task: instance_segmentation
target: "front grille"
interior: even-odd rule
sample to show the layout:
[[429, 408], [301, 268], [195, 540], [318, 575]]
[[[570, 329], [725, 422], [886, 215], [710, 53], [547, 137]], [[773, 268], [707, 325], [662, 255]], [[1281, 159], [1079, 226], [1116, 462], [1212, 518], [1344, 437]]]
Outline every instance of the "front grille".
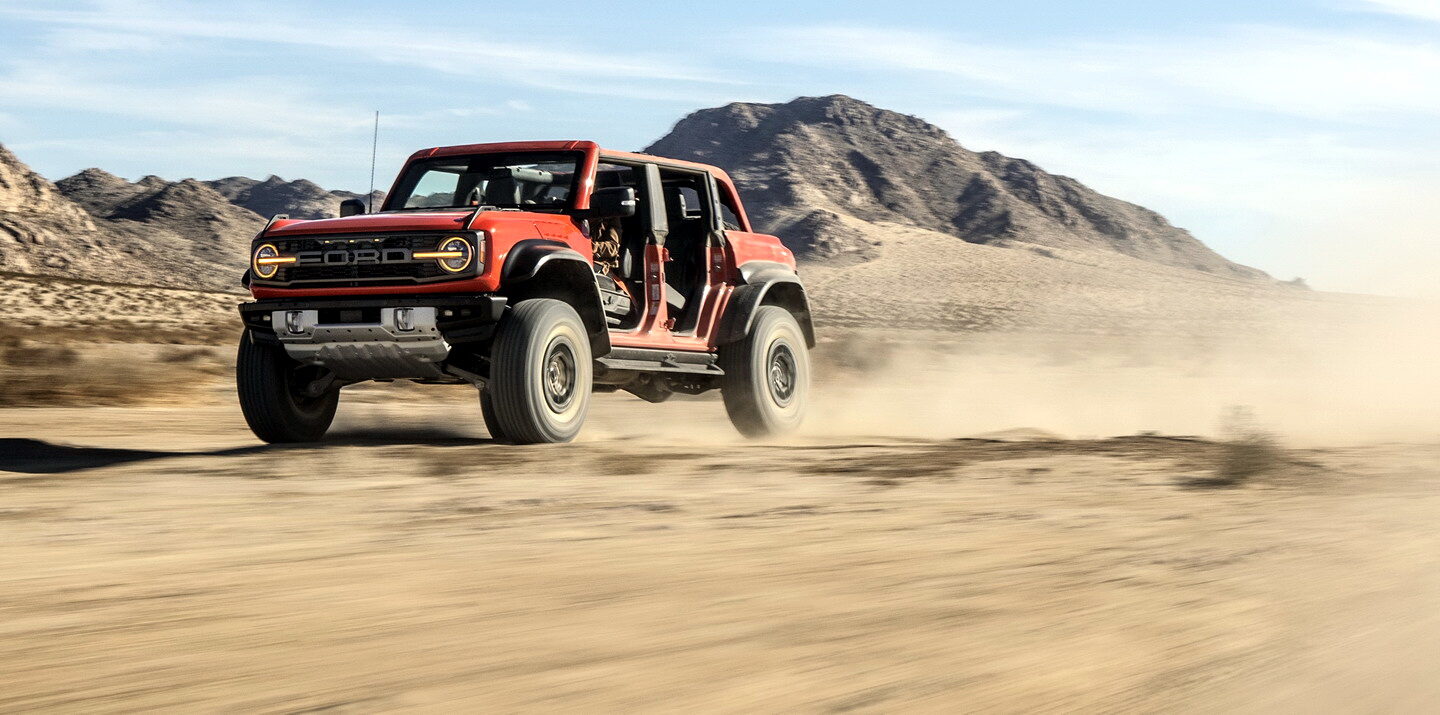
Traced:
[[[433, 259], [406, 262], [386, 263], [307, 264], [283, 266], [273, 278], [255, 281], [264, 284], [281, 284], [291, 287], [322, 285], [332, 287], [348, 287], [378, 285], [402, 285], [473, 277], [480, 260], [472, 261], [472, 266], [463, 273], [456, 274], [445, 271]], [[405, 248], [413, 251], [432, 250], [445, 238], [462, 234], [447, 232], [442, 234], [424, 233], [357, 236], [326, 236], [300, 237], [266, 241], [276, 246], [281, 255], [292, 255], [309, 251], [383, 249]], [[479, 243], [473, 235], [465, 233], [479, 254]]]
[[277, 280], [287, 282], [340, 281], [360, 280], [369, 282], [380, 281], [396, 281], [403, 282], [451, 276], [440, 268], [434, 261], [429, 261], [427, 265], [423, 263], [343, 265], [319, 265], [299, 266], [283, 269], [276, 276]]

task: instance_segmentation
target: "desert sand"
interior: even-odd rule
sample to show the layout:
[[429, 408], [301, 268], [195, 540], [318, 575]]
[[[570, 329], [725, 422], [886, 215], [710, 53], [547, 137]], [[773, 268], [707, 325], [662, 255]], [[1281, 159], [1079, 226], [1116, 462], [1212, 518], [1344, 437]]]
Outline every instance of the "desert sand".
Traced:
[[[680, 399], [654, 406], [625, 395], [598, 395], [583, 439], [572, 445], [521, 448], [489, 441], [471, 388], [366, 385], [347, 388], [333, 439], [319, 446], [263, 447], [247, 432], [231, 395], [228, 345], [84, 342], [85, 330], [40, 323], [6, 348], [7, 376], [75, 387], [37, 391], [26, 402], [85, 406], [0, 408], [0, 628], [0, 710], [297, 710], [872, 711], [1123, 710], [1200, 712], [1427, 711], [1439, 705], [1436, 598], [1440, 596], [1440, 413], [1423, 324], [1365, 341], [1336, 334], [1335, 322], [1282, 339], [1279, 330], [1199, 333], [827, 331], [817, 356], [817, 404], [802, 434], [776, 444], [739, 441], [715, 399]], [[1271, 445], [1257, 457], [1238, 451], [1225, 414], [1244, 405]], [[69, 308], [127, 306], [126, 289], [97, 286]], [[227, 314], [229, 295], [176, 294], [198, 314]], [[155, 330], [183, 343], [187, 333], [156, 323]]]
[[[651, 405], [625, 395], [599, 395], [579, 443], [525, 448], [489, 441], [471, 388], [361, 385], [346, 389], [333, 439], [317, 446], [265, 447], [252, 438], [232, 399], [235, 295], [7, 276], [0, 297], [12, 323], [0, 338], [0, 600], [0, 711], [391, 711], [944, 711], [1419, 712], [1439, 707], [1440, 577], [1440, 382], [1432, 368], [1440, 346], [1430, 307], [1268, 286], [1091, 254], [965, 245], [911, 273], [907, 297], [883, 293], [914, 252], [936, 252], [936, 234], [896, 227], [883, 255], [868, 263], [807, 270], [822, 327], [815, 409], [801, 435], [778, 443], [741, 442], [713, 397]], [[930, 324], [886, 320], [887, 310], [929, 308]], [[1264, 451], [1244, 452], [1247, 435], [1262, 439]]]
[[338, 710], [835, 711], [1124, 710], [1205, 712], [1424, 711], [1440, 703], [1435, 667], [1440, 587], [1440, 451], [1435, 442], [1286, 450], [1264, 477], [1230, 489], [1206, 484], [1225, 448], [1204, 440], [1147, 436], [1091, 440], [908, 439], [811, 434], [780, 444], [745, 444], [729, 436], [719, 404], [708, 400], [652, 405], [620, 396], [600, 398], [584, 441], [560, 447], [515, 447], [489, 442], [465, 390], [435, 405], [393, 400], [375, 389], [346, 401], [333, 443], [276, 449], [256, 445], [218, 387], [210, 407], [0, 410], [3, 554], [0, 710]]

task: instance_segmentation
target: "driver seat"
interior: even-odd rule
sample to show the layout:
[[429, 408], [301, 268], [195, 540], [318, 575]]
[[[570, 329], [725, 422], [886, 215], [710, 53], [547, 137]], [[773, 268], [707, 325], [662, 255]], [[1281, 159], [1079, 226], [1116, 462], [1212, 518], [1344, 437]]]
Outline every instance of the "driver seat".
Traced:
[[521, 202], [520, 192], [521, 188], [520, 184], [513, 176], [503, 175], [496, 177], [490, 178], [485, 186], [483, 204], [494, 206], [519, 206]]

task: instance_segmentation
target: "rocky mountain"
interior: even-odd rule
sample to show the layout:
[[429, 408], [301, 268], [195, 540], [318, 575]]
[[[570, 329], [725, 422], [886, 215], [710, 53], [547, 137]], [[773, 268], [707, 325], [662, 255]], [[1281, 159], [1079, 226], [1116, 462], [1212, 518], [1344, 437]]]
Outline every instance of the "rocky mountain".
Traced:
[[0, 145], [0, 271], [19, 273], [62, 275], [80, 273], [106, 279], [117, 277], [125, 272], [124, 268], [111, 269], [111, 262], [126, 263], [126, 256], [113, 241], [113, 236], [102, 228], [83, 208], [70, 201], [51, 183], [33, 172], [4, 147]]
[[0, 271], [79, 278], [101, 281], [215, 290], [234, 290], [246, 264], [249, 239], [263, 222], [257, 215], [235, 206], [207, 186], [193, 181], [171, 183], [151, 176], [133, 184], [99, 170], [87, 170], [56, 185], [37, 175], [5, 148], [0, 147]]
[[1095, 192], [1072, 178], [1050, 174], [1030, 162], [996, 153], [969, 151], [941, 129], [918, 118], [878, 108], [843, 95], [804, 97], [782, 104], [735, 103], [692, 113], [644, 151], [657, 155], [695, 160], [723, 167], [738, 183], [752, 218], [760, 230], [781, 236], [803, 260], [844, 263], [871, 258], [884, 248], [885, 232], [865, 225], [886, 222], [941, 232], [971, 243], [997, 245], [1024, 244], [1117, 253], [1157, 263], [1235, 277], [1264, 278], [1263, 272], [1230, 262], [1152, 210]]
[[109, 234], [102, 230], [85, 210], [71, 202], [59, 192], [53, 184], [31, 171], [4, 147], [0, 145], [0, 271], [39, 274], [64, 274], [73, 270], [94, 270], [106, 264], [110, 257]]
[[[162, 253], [168, 256], [184, 256], [184, 266], [207, 266], [203, 272], [193, 272], [193, 280], [204, 280], [211, 287], [233, 288], [247, 262], [249, 241], [265, 221], [260, 216], [234, 204], [204, 183], [192, 179], [170, 182], [152, 175], [133, 183], [93, 167], [58, 182], [56, 186], [62, 194], [84, 208], [109, 232], [125, 238], [128, 244], [143, 246], [152, 254]], [[191, 270], [180, 268], [181, 274], [191, 274]]]
[[[203, 182], [233, 203], [267, 218], [276, 214], [288, 214], [291, 218], [308, 219], [328, 218], [337, 216], [340, 202], [347, 199], [366, 199], [366, 195], [343, 191], [327, 191], [315, 183], [302, 179], [287, 181], [274, 174], [262, 181], [245, 177], [231, 177]], [[385, 193], [377, 190], [370, 198], [374, 206], [378, 206]]]
[[[249, 241], [269, 216], [280, 212], [300, 219], [337, 216], [340, 201], [364, 195], [325, 190], [306, 180], [286, 181], [273, 175], [262, 181], [237, 176], [207, 182], [190, 179], [173, 182], [151, 175], [132, 182], [94, 167], [53, 183], [36, 174], [0, 145], [0, 271], [85, 278], [92, 280], [212, 290], [235, 290], [248, 259]], [[376, 191], [376, 203], [384, 195]]]
[[[300, 219], [336, 216], [342, 199], [365, 197], [347, 192], [328, 191], [306, 180], [288, 181], [272, 176], [262, 181], [238, 176], [206, 182], [189, 179], [173, 182], [151, 175], [132, 182], [94, 167], [53, 183], [34, 173], [7, 149], [0, 145], [0, 272], [61, 276], [100, 281], [187, 288], [234, 291], [248, 260], [249, 241], [269, 216], [280, 212]], [[376, 191], [376, 202], [384, 195]]]

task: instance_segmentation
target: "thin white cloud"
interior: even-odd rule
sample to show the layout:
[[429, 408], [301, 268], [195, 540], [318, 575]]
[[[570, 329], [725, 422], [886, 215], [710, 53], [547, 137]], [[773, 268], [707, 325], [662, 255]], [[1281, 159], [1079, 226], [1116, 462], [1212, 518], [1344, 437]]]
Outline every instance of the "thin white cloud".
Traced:
[[[1050, 123], [955, 123], [949, 113], [935, 115], [936, 122], [963, 140], [974, 151], [993, 149], [1038, 162], [1046, 171], [1073, 176], [1101, 192], [1151, 206], [1223, 207], [1278, 219], [1293, 217], [1296, 206], [1306, 206], [1306, 212], [1348, 210], [1348, 198], [1364, 187], [1396, 187], [1435, 182], [1435, 172], [1418, 163], [1408, 162], [1404, 149], [1358, 144], [1341, 134], [1321, 131], [1247, 131], [1235, 128], [1204, 129], [1193, 126], [1132, 126], [1080, 125], [1067, 132], [1057, 132]], [[1386, 167], [1384, 171], [1365, 171], [1370, 167]]]
[[1208, 36], [1107, 42], [1085, 41], [1033, 46], [967, 43], [924, 32], [847, 27], [808, 27], [772, 31], [761, 42], [765, 52], [779, 61], [882, 72], [904, 71], [912, 83], [918, 74], [947, 80], [950, 91], [1015, 102], [1142, 115], [1190, 111], [1198, 107], [1257, 110], [1302, 117], [1335, 119], [1389, 112], [1440, 115], [1440, 46], [1431, 43], [1270, 27], [1243, 27]]
[[431, 126], [437, 121], [441, 121], [482, 117], [494, 117], [532, 111], [528, 104], [513, 100], [498, 105], [458, 107], [436, 110], [397, 114], [381, 114], [381, 128], [406, 128]]
[[302, 47], [328, 51], [350, 57], [362, 56], [378, 62], [420, 68], [448, 75], [485, 78], [502, 76], [523, 83], [559, 76], [621, 78], [633, 81], [658, 81], [728, 85], [738, 83], [733, 78], [703, 70], [675, 58], [641, 54], [587, 51], [573, 37], [560, 44], [507, 41], [499, 28], [486, 35], [471, 32], [458, 34], [434, 27], [413, 28], [388, 21], [381, 30], [371, 18], [306, 17], [295, 14], [293, 7], [252, 9], [245, 6], [227, 6], [224, 14], [207, 14], [203, 7], [186, 9], [172, 5], [157, 6], [144, 2], [105, 2], [86, 10], [60, 10], [0, 5], [0, 13], [31, 22], [160, 40], [188, 39]]
[[112, 32], [83, 27], [64, 27], [51, 32], [46, 39], [50, 48], [62, 51], [85, 52], [107, 52], [111, 51], [132, 52], [150, 52], [160, 47], [159, 41], [155, 38], [139, 34]]
[[989, 144], [971, 146], [970, 143], [981, 137], [991, 136], [996, 133], [1005, 134], [1008, 129], [1027, 118], [1028, 113], [1023, 110], [1010, 108], [976, 107], [971, 106], [959, 109], [945, 109], [933, 112], [926, 112], [925, 119], [947, 130], [969, 148], [973, 149], [977, 146], [993, 146]]
[[252, 87], [265, 83], [243, 78], [225, 82], [187, 85], [159, 85], [140, 83], [113, 83], [64, 66], [52, 67], [36, 61], [14, 65], [11, 72], [0, 77], [0, 95], [10, 107], [107, 114], [142, 119], [160, 125], [176, 125], [249, 132], [261, 131], [312, 138], [363, 128], [371, 122], [369, 112], [359, 108], [350, 109], [308, 99], [294, 89], [280, 88], [256, 94]]
[[1384, 13], [1424, 20], [1440, 22], [1440, 3], [1435, 0], [1359, 0], [1361, 8]]

